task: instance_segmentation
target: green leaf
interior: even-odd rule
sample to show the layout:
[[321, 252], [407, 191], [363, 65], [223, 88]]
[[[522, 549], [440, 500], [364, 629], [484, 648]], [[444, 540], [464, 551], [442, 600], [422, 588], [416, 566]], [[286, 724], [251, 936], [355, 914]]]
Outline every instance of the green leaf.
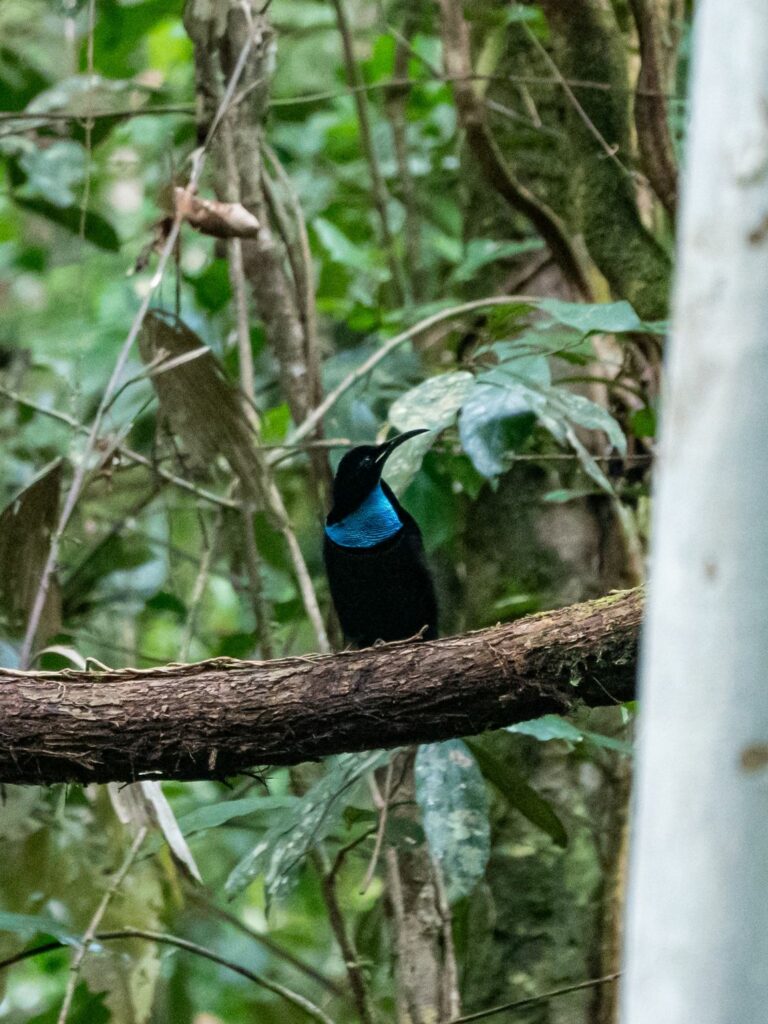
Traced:
[[400, 432], [421, 428], [429, 429], [432, 433], [417, 437], [397, 449], [388, 460], [385, 470], [385, 479], [398, 494], [405, 489], [416, 474], [425, 455], [436, 439], [437, 432], [452, 425], [463, 402], [474, 386], [474, 379], [471, 373], [463, 370], [432, 377], [399, 397], [390, 408], [389, 421]]
[[[76, 235], [80, 234], [82, 218], [82, 212], [79, 207], [71, 206], [62, 208], [42, 198], [29, 199], [14, 193], [11, 197], [16, 206], [31, 213], [38, 215], [57, 224]], [[114, 228], [104, 217], [88, 209], [84, 218], [83, 231], [85, 239], [97, 247], [107, 251], [116, 252], [120, 250], [120, 240]]]
[[363, 776], [383, 764], [391, 756], [389, 751], [375, 751], [362, 754], [344, 754], [329, 760], [327, 773], [314, 785], [286, 812], [280, 814], [279, 820], [254, 847], [250, 853], [237, 864], [227, 879], [224, 891], [232, 897], [258, 876], [263, 875], [267, 903], [287, 896], [294, 886], [308, 853], [337, 827], [342, 819], [346, 802], [351, 802], [356, 784]]
[[185, 279], [191, 284], [197, 303], [203, 308], [213, 313], [218, 312], [226, 306], [231, 299], [232, 293], [227, 260], [222, 259], [215, 259], [200, 273], [194, 276], [186, 276]]
[[[108, 1024], [111, 1018], [110, 1012], [105, 1003], [107, 992], [91, 993], [85, 981], [80, 981], [76, 986], [71, 1007], [67, 1017], [68, 1024]], [[56, 1024], [59, 1018], [60, 1006], [58, 1002], [48, 1010], [28, 1020], [27, 1024]]]
[[312, 221], [312, 226], [320, 242], [331, 260], [351, 270], [359, 272], [364, 269], [370, 271], [374, 265], [371, 248], [357, 245], [342, 231], [330, 221], [319, 216]]
[[562, 489], [555, 489], [546, 493], [542, 499], [545, 502], [553, 504], [564, 504], [568, 502], [593, 495], [597, 493], [594, 488], [574, 488], [570, 489], [564, 488]]
[[506, 728], [507, 732], [531, 736], [540, 741], [560, 740], [578, 744], [586, 741], [596, 746], [616, 751], [624, 754], [631, 755], [633, 751], [632, 744], [627, 741], [581, 729], [563, 717], [552, 714], [510, 726]]
[[541, 250], [543, 246], [541, 240], [532, 238], [517, 242], [506, 242], [490, 239], [473, 239], [467, 245], [461, 261], [451, 276], [452, 280], [457, 283], [461, 283], [473, 280], [478, 271], [489, 264], [530, 252]]
[[210, 804], [196, 809], [180, 817], [177, 822], [181, 831], [185, 836], [220, 826], [233, 819], [257, 813], [272, 813], [276, 810], [280, 811], [294, 809], [299, 802], [299, 798], [288, 795], [284, 796], [267, 796], [244, 798]]
[[655, 438], [657, 430], [657, 419], [655, 410], [650, 407], [645, 407], [632, 413], [630, 420], [630, 427], [635, 437], [642, 438]]
[[570, 391], [562, 387], [553, 387], [546, 390], [549, 412], [573, 423], [591, 430], [601, 430], [606, 434], [610, 443], [623, 456], [626, 452], [626, 439], [617, 421], [606, 409], [582, 395]]
[[558, 846], [564, 847], [568, 846], [568, 835], [562, 822], [550, 804], [539, 795], [527, 782], [514, 764], [509, 762], [503, 763], [491, 753], [477, 740], [467, 740], [467, 744], [472, 751], [485, 778], [491, 783], [510, 805], [518, 811], [530, 822], [549, 835]]
[[645, 331], [645, 326], [629, 302], [623, 300], [615, 303], [595, 304], [575, 303], [554, 299], [544, 299], [539, 304], [539, 308], [559, 323], [575, 328], [585, 334], [595, 332], [618, 333], [632, 331]]
[[27, 179], [21, 190], [16, 194], [28, 198], [42, 198], [61, 208], [72, 206], [76, 200], [74, 188], [84, 181], [86, 166], [86, 155], [83, 147], [73, 141], [59, 141], [45, 148], [32, 147], [19, 156], [19, 164]]
[[80, 945], [80, 938], [72, 930], [54, 919], [45, 915], [34, 915], [10, 912], [0, 910], [0, 932], [11, 932], [27, 939], [39, 934], [50, 935], [68, 945]]
[[531, 736], [541, 741], [558, 740], [564, 740], [577, 743], [582, 740], [582, 731], [561, 716], [551, 714], [524, 722], [518, 723], [507, 727], [507, 732]]
[[477, 470], [484, 476], [489, 478], [499, 475], [507, 467], [505, 456], [510, 452], [519, 449], [529, 436], [535, 423], [536, 406], [543, 407], [544, 402], [523, 385], [511, 383], [507, 386], [478, 382], [462, 408], [459, 420], [459, 432], [463, 448]]
[[459, 739], [419, 746], [415, 763], [416, 798], [422, 811], [423, 826], [432, 854], [442, 868], [448, 900], [454, 902], [469, 894], [484, 874], [490, 852], [490, 832], [487, 791], [480, 771], [467, 745]]

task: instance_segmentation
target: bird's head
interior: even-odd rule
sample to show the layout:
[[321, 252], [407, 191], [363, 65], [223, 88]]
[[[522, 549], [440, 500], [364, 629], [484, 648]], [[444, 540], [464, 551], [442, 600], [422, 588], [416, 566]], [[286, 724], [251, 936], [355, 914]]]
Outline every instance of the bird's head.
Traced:
[[327, 519], [329, 525], [340, 521], [356, 510], [380, 482], [383, 468], [388, 457], [399, 445], [420, 434], [427, 432], [426, 429], [417, 429], [402, 433], [378, 446], [364, 445], [353, 448], [343, 456], [337, 468], [333, 484], [333, 507]]

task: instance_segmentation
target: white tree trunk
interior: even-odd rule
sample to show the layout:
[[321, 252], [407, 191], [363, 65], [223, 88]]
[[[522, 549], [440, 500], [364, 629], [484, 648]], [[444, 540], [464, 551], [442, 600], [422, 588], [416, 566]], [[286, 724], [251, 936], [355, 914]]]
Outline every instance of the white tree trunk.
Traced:
[[679, 267], [667, 395], [663, 412], [661, 469], [655, 511], [649, 616], [645, 636], [635, 844], [632, 855], [622, 1022], [626, 1024], [762, 1024], [768, 1020], [768, 6], [765, 0], [702, 0], [694, 36], [693, 117], [687, 153]]

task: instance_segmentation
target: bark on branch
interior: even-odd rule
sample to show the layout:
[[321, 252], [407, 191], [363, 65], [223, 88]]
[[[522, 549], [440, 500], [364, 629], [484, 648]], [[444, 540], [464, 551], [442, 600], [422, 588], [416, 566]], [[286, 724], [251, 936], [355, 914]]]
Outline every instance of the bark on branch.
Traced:
[[24, 673], [0, 669], [0, 783], [127, 782], [142, 778], [189, 779], [224, 777], [261, 765], [291, 764], [335, 753], [439, 740], [503, 726], [551, 712], [566, 712], [579, 702], [595, 706], [633, 697], [638, 634], [642, 612], [641, 591], [628, 591], [489, 629], [428, 643], [407, 642], [329, 656], [250, 662], [219, 659], [196, 664], [90, 673], [69, 671]]

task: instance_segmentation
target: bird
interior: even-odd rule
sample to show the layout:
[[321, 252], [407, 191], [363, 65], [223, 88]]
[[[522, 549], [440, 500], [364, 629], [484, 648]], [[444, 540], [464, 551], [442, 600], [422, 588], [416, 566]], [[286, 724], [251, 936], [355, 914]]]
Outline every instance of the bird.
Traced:
[[438, 629], [438, 610], [433, 581], [427, 563], [420, 529], [416, 521], [403, 507], [382, 477], [382, 471], [388, 458], [397, 447], [427, 430], [419, 429], [401, 433], [381, 445], [358, 445], [343, 456], [335, 474], [332, 491], [333, 504], [325, 523], [323, 553], [332, 598], [345, 638], [350, 645], [359, 648], [418, 636], [423, 640], [435, 639]]

